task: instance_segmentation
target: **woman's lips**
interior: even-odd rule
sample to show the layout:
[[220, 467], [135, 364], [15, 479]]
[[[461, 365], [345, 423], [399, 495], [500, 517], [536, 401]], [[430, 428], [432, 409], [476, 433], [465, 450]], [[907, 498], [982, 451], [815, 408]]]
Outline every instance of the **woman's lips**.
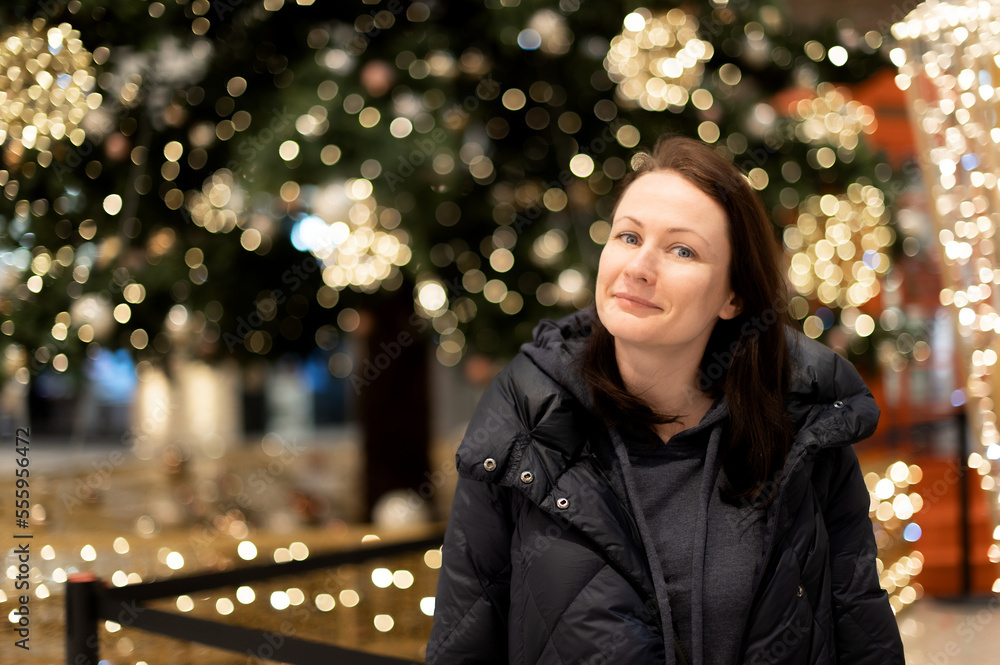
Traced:
[[645, 299], [622, 292], [620, 292], [615, 294], [616, 299], [627, 306], [646, 309], [662, 309], [653, 303]]

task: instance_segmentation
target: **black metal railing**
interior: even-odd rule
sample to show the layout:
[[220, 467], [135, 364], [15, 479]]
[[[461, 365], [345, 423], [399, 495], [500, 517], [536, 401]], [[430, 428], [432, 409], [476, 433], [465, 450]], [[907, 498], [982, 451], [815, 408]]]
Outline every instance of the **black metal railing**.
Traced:
[[297, 665], [314, 665], [318, 663], [335, 663], [345, 665], [417, 665], [413, 662], [284, 635], [280, 632], [254, 629], [153, 609], [142, 604], [147, 601], [307, 572], [345, 564], [355, 564], [379, 557], [393, 556], [442, 545], [443, 530], [435, 535], [417, 540], [379, 545], [315, 555], [301, 561], [250, 566], [232, 570], [107, 589], [93, 573], [75, 573], [67, 580], [65, 597], [66, 619], [66, 662], [75, 665], [99, 665], [98, 621], [106, 620], [153, 633], [240, 653], [248, 653], [248, 645], [256, 645], [249, 650], [260, 660], [271, 660]]

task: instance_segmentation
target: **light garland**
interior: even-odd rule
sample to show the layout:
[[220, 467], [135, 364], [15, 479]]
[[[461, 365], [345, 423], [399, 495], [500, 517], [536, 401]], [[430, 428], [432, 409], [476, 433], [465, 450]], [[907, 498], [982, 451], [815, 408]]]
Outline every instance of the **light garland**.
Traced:
[[872, 134], [876, 128], [876, 121], [873, 109], [859, 102], [850, 99], [844, 90], [830, 83], [823, 82], [817, 86], [815, 97], [798, 100], [789, 105], [789, 114], [793, 121], [793, 131], [795, 139], [804, 143], [827, 145], [853, 151], [858, 145], [862, 134]]
[[[913, 579], [922, 571], [924, 560], [923, 554], [916, 550], [909, 550], [909, 543], [916, 543], [922, 536], [920, 526], [910, 519], [923, 508], [923, 499], [919, 493], [912, 491], [912, 487], [921, 481], [923, 473], [919, 466], [897, 461], [887, 467], [884, 473], [870, 472], [865, 475], [865, 482], [870, 494], [870, 516], [875, 527], [876, 543], [880, 552], [876, 561], [881, 587], [887, 591], [892, 609], [897, 613], [923, 595], [923, 587]], [[899, 555], [900, 548], [909, 553]], [[892, 563], [885, 562], [894, 559]]]
[[348, 287], [370, 293], [383, 286], [391, 290], [403, 283], [399, 267], [407, 264], [411, 257], [408, 233], [399, 227], [401, 216], [398, 210], [378, 204], [372, 193], [372, 182], [363, 178], [354, 178], [341, 183], [329, 185], [318, 192], [312, 202], [314, 214], [301, 217], [292, 233], [292, 240], [298, 249], [310, 251], [321, 263], [323, 280], [326, 285], [338, 291]]
[[37, 19], [31, 24], [19, 25], [0, 39], [0, 123], [0, 142], [10, 139], [18, 152], [22, 149], [39, 150], [41, 166], [50, 164], [52, 142], [68, 138], [74, 145], [81, 145], [86, 136], [84, 130], [78, 126], [88, 112], [99, 107], [102, 99], [100, 93], [94, 92], [95, 82], [92, 54], [83, 47], [79, 33], [66, 22], [56, 27], [46, 27], [44, 19]]
[[245, 218], [247, 193], [235, 183], [232, 173], [227, 169], [221, 169], [204, 181], [202, 191], [191, 191], [187, 197], [187, 208], [194, 223], [213, 233], [229, 233]]
[[792, 254], [787, 277], [801, 295], [808, 297], [816, 296], [825, 304], [843, 308], [860, 306], [879, 293], [878, 277], [889, 269], [889, 259], [884, 250], [893, 242], [894, 234], [887, 224], [882, 190], [872, 186], [853, 183], [844, 196], [824, 195], [807, 197], [800, 205], [797, 221], [785, 229], [783, 236], [785, 246]]
[[[321, 261], [325, 285], [337, 290], [351, 286], [363, 290], [377, 289], [380, 283], [401, 278], [397, 268], [409, 262], [411, 252], [408, 245], [409, 235], [399, 227], [400, 215], [397, 210], [378, 205], [372, 194], [371, 182], [361, 177], [319, 189], [310, 203], [316, 214], [298, 215], [292, 234], [293, 245], [302, 252], [308, 251]], [[206, 180], [201, 191], [190, 192], [187, 197], [187, 207], [194, 223], [214, 233], [228, 233], [238, 228], [242, 230], [241, 243], [247, 251], [256, 251], [266, 239], [254, 223], [248, 204], [248, 194], [234, 179], [230, 170], [220, 169]], [[290, 204], [300, 199], [301, 187], [286, 184], [281, 193], [281, 199]]]
[[[993, 493], [991, 512], [995, 525], [998, 519], [996, 459], [1000, 459], [1000, 433], [997, 428], [995, 402], [1000, 321], [995, 302], [995, 291], [1000, 281], [1000, 273], [994, 236], [1000, 208], [995, 189], [1000, 171], [1000, 130], [996, 126], [996, 54], [1000, 48], [1000, 7], [993, 3], [961, 2], [946, 4], [930, 1], [918, 6], [905, 20], [893, 26], [892, 34], [899, 44], [889, 55], [900, 70], [895, 82], [907, 93], [925, 181], [942, 251], [944, 285], [939, 300], [955, 312], [962, 356], [967, 371], [966, 400], [970, 428], [979, 444], [966, 463], [978, 472], [982, 489]], [[992, 563], [1000, 562], [1000, 543], [992, 543], [987, 554]], [[1000, 576], [991, 589], [1000, 593]], [[995, 542], [1000, 536], [1000, 527], [993, 532]]]
[[627, 103], [636, 103], [648, 111], [680, 110], [687, 104], [691, 91], [701, 83], [705, 64], [713, 55], [713, 46], [698, 37], [699, 20], [677, 7], [664, 13], [652, 14], [648, 9], [640, 8], [624, 18], [624, 28], [621, 34], [613, 38], [604, 63], [610, 77], [617, 85], [617, 97]]

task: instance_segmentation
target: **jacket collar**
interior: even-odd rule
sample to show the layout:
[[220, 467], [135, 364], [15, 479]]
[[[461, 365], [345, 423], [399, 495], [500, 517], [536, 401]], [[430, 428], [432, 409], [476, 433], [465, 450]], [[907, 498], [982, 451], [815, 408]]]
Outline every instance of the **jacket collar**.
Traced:
[[[533, 342], [526, 344], [489, 387], [473, 417], [455, 456], [459, 474], [465, 477], [515, 488], [543, 509], [557, 500], [552, 490], [574, 464], [586, 458], [608, 472], [605, 480], [625, 506], [629, 505], [616, 476], [622, 473], [607, 435], [594, 414], [588, 387], [572, 366], [590, 331], [589, 312], [582, 310], [556, 321], [545, 319], [535, 329]], [[768, 516], [769, 528], [783, 529], [802, 499], [812, 458], [822, 449], [854, 444], [874, 433], [880, 413], [872, 395], [852, 365], [834, 351], [797, 331], [787, 330], [792, 363], [790, 390], [786, 403], [796, 429], [791, 448], [776, 490], [780, 499], [771, 504]], [[564, 512], [552, 507], [554, 515]]]
[[[469, 460], [501, 457], [523, 457], [523, 446], [534, 446], [551, 466], [550, 472], [557, 476], [563, 469], [557, 468], [576, 457], [581, 440], [562, 432], [556, 437], [546, 430], [555, 423], [562, 424], [567, 408], [585, 416], [592, 413], [593, 405], [589, 390], [573, 365], [590, 332], [589, 310], [581, 310], [559, 320], [544, 319], [535, 328], [533, 342], [522, 345], [521, 352], [505, 369], [501, 378], [508, 399], [493, 404], [486, 430], [462, 441]], [[850, 445], [873, 435], [880, 412], [868, 388], [850, 363], [831, 349], [797, 331], [789, 329], [787, 334], [792, 362], [790, 388], [786, 404], [797, 431], [789, 455], [790, 462], [801, 456], [810, 457], [823, 448]], [[495, 428], [519, 435], [503, 437], [487, 436]], [[497, 475], [488, 474], [481, 479], [497, 483]], [[519, 477], [519, 473], [508, 473], [510, 482]]]

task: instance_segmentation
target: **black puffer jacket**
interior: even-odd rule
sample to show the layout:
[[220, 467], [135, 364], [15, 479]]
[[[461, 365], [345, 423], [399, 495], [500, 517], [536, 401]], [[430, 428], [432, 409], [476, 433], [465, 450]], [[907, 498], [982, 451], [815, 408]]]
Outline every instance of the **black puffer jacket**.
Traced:
[[[436, 600], [435, 620], [427, 648], [427, 664], [455, 665], [467, 663], [672, 665], [677, 662], [672, 629], [664, 624], [641, 537], [630, 509], [615, 446], [587, 409], [590, 401], [572, 362], [590, 330], [585, 311], [556, 322], [545, 320], [535, 329], [535, 336], [493, 381], [477, 408], [456, 455], [459, 480], [446, 534]], [[892, 665], [905, 662], [897, 624], [877, 576], [875, 543], [869, 513], [869, 497], [852, 444], [873, 434], [880, 411], [853, 366], [825, 346], [791, 331], [794, 370], [788, 409], [798, 429], [765, 524], [763, 551], [754, 576], [752, 601], [743, 636], [741, 664]]]

